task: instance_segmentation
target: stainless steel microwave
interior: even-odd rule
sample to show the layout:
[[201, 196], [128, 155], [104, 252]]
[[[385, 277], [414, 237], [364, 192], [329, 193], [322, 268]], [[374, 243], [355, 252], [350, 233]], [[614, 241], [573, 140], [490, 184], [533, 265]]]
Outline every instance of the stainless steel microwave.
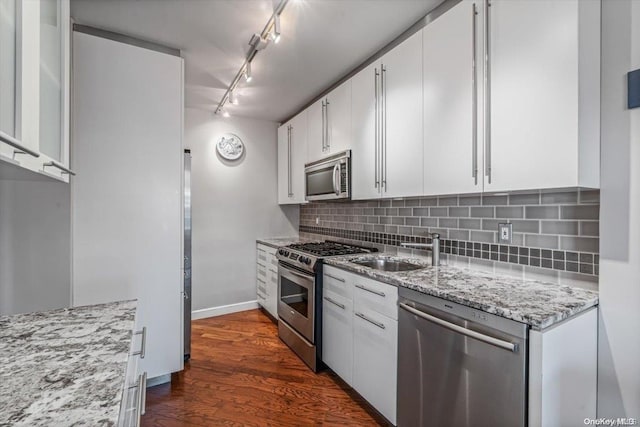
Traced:
[[309, 163], [305, 165], [305, 170], [306, 192], [305, 197], [306, 201], [323, 200], [350, 199], [351, 195], [351, 150], [347, 150], [323, 159]]

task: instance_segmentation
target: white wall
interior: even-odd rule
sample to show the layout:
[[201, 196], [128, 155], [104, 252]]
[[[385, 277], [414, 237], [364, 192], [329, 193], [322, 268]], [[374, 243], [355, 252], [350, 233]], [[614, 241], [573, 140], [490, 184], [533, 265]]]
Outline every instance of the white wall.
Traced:
[[[280, 207], [277, 203], [277, 124], [272, 122], [238, 118], [224, 118], [215, 116], [209, 111], [186, 109], [185, 118], [185, 147], [192, 150], [192, 225], [193, 229], [192, 262], [193, 310], [198, 310], [256, 300], [255, 240], [261, 237], [288, 236], [297, 235], [299, 220], [299, 206]], [[245, 154], [238, 162], [225, 162], [216, 154], [215, 145], [221, 134], [229, 131], [239, 136], [245, 144]]]
[[602, 2], [602, 115], [600, 253], [600, 301], [598, 411], [598, 417], [640, 417], [640, 292], [640, 109], [628, 110], [626, 106], [626, 72], [640, 68], [640, 0], [608, 0]]
[[70, 241], [70, 193], [68, 184], [45, 179], [32, 180], [0, 180], [0, 315], [49, 310], [70, 306], [71, 280]]

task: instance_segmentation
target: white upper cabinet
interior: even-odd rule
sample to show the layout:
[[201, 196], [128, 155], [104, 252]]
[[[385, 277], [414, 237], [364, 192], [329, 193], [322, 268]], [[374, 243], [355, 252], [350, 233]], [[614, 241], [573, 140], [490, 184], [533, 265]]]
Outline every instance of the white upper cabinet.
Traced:
[[382, 57], [381, 89], [382, 99], [382, 116], [381, 127], [382, 144], [381, 148], [382, 156], [382, 197], [397, 197], [420, 196], [423, 191], [423, 111], [422, 88], [422, 30], [413, 35]]
[[378, 127], [377, 102], [381, 66], [379, 62], [375, 62], [358, 73], [351, 78], [352, 86], [352, 148], [351, 164], [352, 168], [352, 199], [363, 200], [380, 197], [381, 191], [380, 187], [379, 170], [377, 134]]
[[325, 108], [326, 98], [323, 97], [322, 99], [317, 101], [305, 110], [307, 114], [308, 122], [307, 161], [307, 163], [323, 158], [325, 155], [325, 120]]
[[299, 204], [305, 202], [305, 184], [304, 167], [307, 156], [307, 111], [305, 110], [288, 122], [278, 128], [278, 200], [279, 204]]
[[322, 158], [351, 148], [351, 80], [348, 80], [333, 90], [320, 100], [316, 102], [306, 110], [308, 114], [308, 135], [307, 162], [312, 162]]
[[[15, 137], [15, 129], [16, 83], [16, 60], [17, 56], [16, 47], [16, 18], [17, 14], [16, 7], [16, 0], [0, 0], [0, 15], [2, 22], [0, 26], [0, 131], [10, 136]], [[7, 144], [0, 144], [0, 153], [7, 154], [10, 148]]]
[[327, 130], [326, 143], [326, 154], [334, 154], [351, 148], [351, 133], [352, 89], [351, 79], [336, 88], [327, 95], [325, 118]]
[[491, 0], [486, 18], [487, 74], [485, 146], [485, 192], [582, 186], [587, 187], [599, 187], [599, 103], [600, 1], [558, 0]]
[[0, 141], [0, 155], [22, 167], [67, 182], [68, 177], [59, 166], [69, 168], [69, 111], [70, 23], [69, 0], [37, 0], [32, 1], [0, 0], [0, 15], [2, 19], [0, 30], [0, 131], [14, 138], [13, 142], [29, 150], [32, 155]]
[[396, 197], [421, 195], [423, 187], [423, 140], [422, 61], [422, 31], [419, 31], [353, 77], [352, 82], [352, 195], [352, 199], [368, 199], [378, 197]]
[[477, 86], [478, 76], [475, 65], [478, 61], [478, 49], [481, 45], [481, 39], [476, 36], [477, 21], [476, 10], [483, 7], [481, 2], [462, 1], [423, 29], [423, 40], [424, 144], [424, 195], [472, 193], [482, 191], [482, 141], [478, 126], [478, 99]]

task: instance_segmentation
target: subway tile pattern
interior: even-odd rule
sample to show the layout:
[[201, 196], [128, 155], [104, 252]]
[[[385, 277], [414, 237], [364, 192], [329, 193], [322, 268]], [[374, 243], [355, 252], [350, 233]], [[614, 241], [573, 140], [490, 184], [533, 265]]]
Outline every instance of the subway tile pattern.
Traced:
[[[534, 267], [599, 276], [599, 190], [582, 190], [576, 191], [538, 192], [501, 195], [472, 195], [384, 200], [340, 202], [318, 202], [302, 205], [300, 216], [300, 232], [389, 246], [399, 246], [403, 243], [429, 243], [428, 233], [440, 233], [442, 240], [442, 253]], [[513, 238], [510, 246], [498, 242], [498, 223], [509, 222], [513, 224]]]

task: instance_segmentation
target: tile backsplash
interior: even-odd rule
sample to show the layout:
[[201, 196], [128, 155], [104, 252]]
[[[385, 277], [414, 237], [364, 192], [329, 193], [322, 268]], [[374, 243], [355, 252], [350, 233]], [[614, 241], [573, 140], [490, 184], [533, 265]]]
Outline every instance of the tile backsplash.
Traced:
[[[406, 242], [430, 243], [429, 233], [440, 233], [442, 241], [442, 253], [459, 259], [465, 257], [489, 262], [513, 264], [556, 272], [562, 272], [593, 279], [599, 275], [599, 191], [595, 190], [519, 193], [500, 195], [469, 195], [341, 202], [314, 202], [302, 206], [300, 213], [300, 231], [302, 235], [373, 244], [386, 251], [402, 251], [400, 244]], [[512, 223], [513, 233], [511, 245], [498, 242], [498, 223]]]

